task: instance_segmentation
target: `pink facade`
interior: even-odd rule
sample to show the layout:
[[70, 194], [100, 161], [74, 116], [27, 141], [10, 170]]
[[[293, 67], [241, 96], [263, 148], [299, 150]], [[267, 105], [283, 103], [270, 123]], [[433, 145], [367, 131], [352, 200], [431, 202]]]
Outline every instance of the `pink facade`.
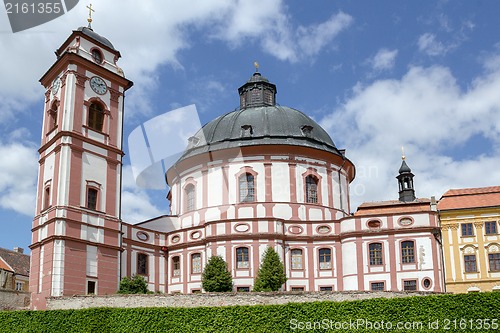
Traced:
[[140, 274], [147, 278], [150, 290], [168, 293], [202, 292], [201, 274], [209, 256], [220, 255], [225, 259], [233, 276], [235, 291], [251, 290], [265, 249], [270, 245], [281, 256], [288, 279], [282, 289], [311, 291], [376, 290], [444, 290], [437, 213], [431, 200], [414, 198], [413, 175], [404, 160], [399, 172], [400, 200], [361, 205], [355, 214], [350, 214], [349, 185], [355, 177], [355, 166], [317, 123], [300, 111], [276, 104], [276, 86], [257, 72], [239, 89], [240, 109], [221, 116], [208, 124], [196, 134], [184, 154], [167, 172], [171, 213], [133, 226], [120, 220], [120, 203], [124, 92], [132, 86], [116, 63], [120, 55], [109, 41], [88, 28], [78, 28], [57, 51], [58, 59], [42, 78], [41, 83], [46, 88], [43, 132], [41, 140], [37, 211], [33, 224], [32, 257], [30, 282], [33, 309], [44, 309], [46, 297], [79, 294], [111, 294], [117, 292], [119, 277]]

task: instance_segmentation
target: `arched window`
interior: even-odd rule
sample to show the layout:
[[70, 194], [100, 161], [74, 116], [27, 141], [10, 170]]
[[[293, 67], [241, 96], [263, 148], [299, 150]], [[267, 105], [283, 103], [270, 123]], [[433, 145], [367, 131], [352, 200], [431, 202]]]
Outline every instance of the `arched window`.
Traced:
[[176, 257], [172, 257], [172, 276], [176, 277], [180, 276], [181, 272], [180, 261], [180, 257], [178, 256], [174, 256]]
[[187, 212], [192, 211], [196, 209], [196, 198], [195, 187], [193, 184], [189, 184], [185, 187], [186, 205], [186, 210]]
[[403, 241], [401, 244], [401, 251], [402, 263], [414, 263], [415, 261], [415, 252], [414, 254], [415, 248], [414, 241]]
[[249, 252], [248, 248], [244, 247], [240, 247], [236, 249], [236, 268], [249, 268]]
[[88, 124], [87, 122], [88, 127], [92, 129], [97, 131], [102, 132], [103, 128], [104, 118], [104, 110], [102, 106], [100, 104], [96, 103], [91, 103], [89, 107]]
[[57, 119], [58, 105], [58, 101], [54, 101], [48, 113], [49, 119], [48, 118], [49, 125], [48, 123], [49, 129], [48, 127], [49, 131], [51, 131], [57, 127]]
[[201, 258], [201, 254], [199, 253], [195, 253], [191, 255], [191, 273], [194, 274], [198, 274], [202, 272]]
[[239, 177], [239, 196], [240, 202], [254, 202], [255, 200], [255, 185], [254, 176], [249, 173], [245, 173], [240, 176]]
[[148, 274], [148, 255], [147, 255], [143, 253], [139, 253], [137, 256], [137, 274], [146, 275]]
[[331, 263], [332, 258], [331, 253], [331, 249], [329, 248], [321, 248], [323, 249], [319, 249], [319, 268], [322, 269], [331, 269], [332, 267], [332, 261]]
[[300, 249], [292, 249], [291, 252], [291, 269], [303, 269], [303, 251]]
[[50, 186], [47, 186], [45, 189], [44, 198], [44, 202], [43, 209], [45, 209], [49, 208], [50, 204]]
[[103, 61], [103, 56], [101, 52], [97, 49], [93, 49], [91, 53], [92, 54], [92, 58], [96, 63], [101, 64]]
[[382, 265], [383, 263], [382, 250], [382, 243], [371, 243], [373, 244], [369, 244], [369, 251], [370, 265]]
[[305, 180], [306, 182], [306, 202], [309, 203], [317, 203], [318, 201], [318, 179], [312, 175], [308, 175]]

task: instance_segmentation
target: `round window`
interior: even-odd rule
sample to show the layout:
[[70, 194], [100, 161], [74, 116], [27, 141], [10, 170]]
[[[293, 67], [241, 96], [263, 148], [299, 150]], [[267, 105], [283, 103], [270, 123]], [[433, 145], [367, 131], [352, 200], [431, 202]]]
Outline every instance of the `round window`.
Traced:
[[423, 280], [423, 284], [424, 288], [429, 289], [431, 285], [431, 280], [428, 278], [426, 278]]

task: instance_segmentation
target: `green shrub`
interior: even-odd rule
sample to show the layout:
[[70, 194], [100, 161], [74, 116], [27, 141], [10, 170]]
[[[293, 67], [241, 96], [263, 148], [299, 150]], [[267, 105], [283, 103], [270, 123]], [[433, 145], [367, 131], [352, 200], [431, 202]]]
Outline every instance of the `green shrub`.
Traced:
[[139, 275], [135, 275], [130, 278], [126, 276], [120, 282], [119, 289], [117, 293], [120, 294], [144, 294], [148, 293], [147, 283], [144, 277]]
[[279, 256], [272, 247], [268, 247], [264, 253], [260, 269], [259, 269], [256, 280], [255, 279], [254, 291], [260, 292], [261, 291], [278, 291], [281, 287], [287, 280], [286, 275], [284, 270], [284, 266], [279, 257]]
[[232, 291], [232, 277], [230, 272], [228, 271], [226, 262], [224, 260], [221, 256], [212, 256], [209, 260], [203, 271], [202, 276], [202, 286], [205, 291], [210, 292], [227, 292]]
[[[3, 333], [17, 333], [21, 332], [38, 333], [69, 333], [91, 332], [100, 333], [197, 332], [250, 332], [254, 333], [265, 332], [373, 332], [377, 331], [406, 332], [498, 332], [500, 293], [488, 293], [420, 296], [386, 299], [370, 299], [358, 301], [336, 302], [291, 303], [282, 305], [181, 308], [100, 308], [73, 310], [33, 311], [0, 311], [0, 323]], [[397, 323], [403, 323], [414, 327], [396, 328]], [[393, 329], [375, 329], [379, 327], [388, 328], [389, 322]], [[341, 329], [338, 325], [345, 325]]]

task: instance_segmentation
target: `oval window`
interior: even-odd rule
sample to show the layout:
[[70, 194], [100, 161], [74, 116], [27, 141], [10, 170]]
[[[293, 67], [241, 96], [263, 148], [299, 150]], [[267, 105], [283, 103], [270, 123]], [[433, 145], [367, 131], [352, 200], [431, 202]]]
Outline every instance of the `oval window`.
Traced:
[[303, 228], [299, 226], [290, 226], [288, 229], [289, 232], [293, 234], [299, 234], [303, 232]]
[[367, 223], [367, 224], [370, 229], [377, 229], [381, 227], [381, 222], [376, 220], [372, 220]]
[[171, 242], [174, 243], [178, 243], [180, 240], [180, 236], [176, 235], [177, 236], [174, 236], [171, 238]]
[[424, 288], [429, 289], [431, 285], [431, 280], [428, 278], [426, 278], [423, 280], [423, 284]]
[[201, 232], [199, 231], [195, 231], [191, 233], [191, 238], [194, 239], [199, 239], [201, 236]]
[[402, 226], [409, 226], [413, 224], [413, 220], [409, 218], [405, 217], [407, 218], [402, 218], [399, 220], [399, 224]]
[[317, 232], [320, 234], [326, 234], [330, 232], [331, 230], [332, 229], [328, 226], [325, 225], [323, 226], [318, 227]]
[[142, 241], [147, 241], [149, 239], [149, 235], [146, 233], [142, 231], [140, 231], [136, 233], [137, 238]]
[[242, 224], [237, 224], [234, 228], [235, 231], [240, 232], [247, 232], [250, 228], [250, 226], [249, 225], [245, 223], [240, 223]]

